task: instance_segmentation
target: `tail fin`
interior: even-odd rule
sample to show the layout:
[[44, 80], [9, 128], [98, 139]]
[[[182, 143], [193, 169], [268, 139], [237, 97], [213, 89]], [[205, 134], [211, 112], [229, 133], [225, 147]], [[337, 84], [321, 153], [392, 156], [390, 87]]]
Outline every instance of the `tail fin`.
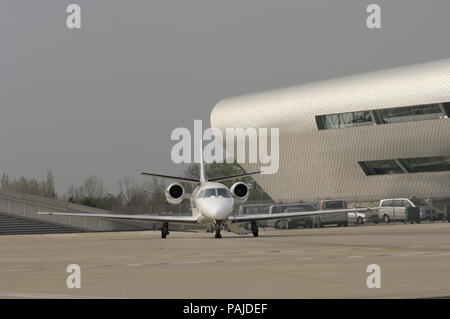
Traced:
[[200, 183], [206, 183], [207, 181], [206, 177], [205, 176], [204, 160], [203, 157], [203, 150], [202, 139], [200, 139], [200, 144], [199, 142], [200, 150], [199, 148], [200, 154]]

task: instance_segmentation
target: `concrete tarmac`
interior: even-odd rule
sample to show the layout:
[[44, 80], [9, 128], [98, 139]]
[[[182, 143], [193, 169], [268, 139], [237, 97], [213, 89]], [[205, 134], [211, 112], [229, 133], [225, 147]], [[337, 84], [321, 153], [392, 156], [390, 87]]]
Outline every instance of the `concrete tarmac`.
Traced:
[[[214, 239], [212, 234], [171, 232], [167, 239], [161, 239], [159, 232], [135, 232], [0, 236], [0, 298], [405, 298], [450, 296], [450, 223], [405, 224], [337, 228], [282, 230], [260, 230], [260, 237], [241, 236], [223, 231], [223, 239]], [[66, 285], [67, 274], [66, 267], [70, 264], [78, 264], [81, 268], [81, 288], [68, 289]], [[378, 264], [381, 268], [381, 288], [369, 289], [365, 283], [369, 275], [366, 271], [368, 264]]]

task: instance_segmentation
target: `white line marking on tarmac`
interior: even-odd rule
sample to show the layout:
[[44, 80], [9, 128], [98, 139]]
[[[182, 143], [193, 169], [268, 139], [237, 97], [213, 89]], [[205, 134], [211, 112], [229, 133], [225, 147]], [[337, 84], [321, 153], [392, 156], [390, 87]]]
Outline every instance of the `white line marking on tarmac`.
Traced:
[[[178, 261], [161, 261], [146, 263], [118, 264], [108, 264], [86, 265], [82, 267], [84, 269], [116, 268], [129, 267], [146, 267], [166, 265], [180, 265], [199, 264], [220, 263], [227, 262], [232, 263], [245, 261], [248, 262], [259, 262], [266, 259], [272, 259], [272, 256], [259, 256], [261, 255], [254, 256], [250, 252], [248, 255], [252, 255], [250, 258], [243, 258], [239, 256], [229, 258], [213, 259]], [[450, 252], [447, 251], [443, 252], [432, 252], [418, 251], [420, 252], [396, 253], [377, 254], [359, 255], [347, 255], [325, 256], [316, 256], [312, 255], [300, 256], [296, 255], [290, 256], [289, 260], [306, 260], [329, 259], [352, 259], [365, 258], [384, 257], [388, 258], [405, 257], [414, 257], [416, 258], [438, 256], [448, 256]], [[52, 267], [44, 267], [12, 268], [0, 269], [0, 272], [20, 272], [42, 270], [60, 269], [62, 266], [54, 266]], [[211, 256], [215, 256], [215, 254], [210, 254]]]
[[126, 264], [122, 266], [126, 267], [135, 267], [144, 266], [144, 264]]

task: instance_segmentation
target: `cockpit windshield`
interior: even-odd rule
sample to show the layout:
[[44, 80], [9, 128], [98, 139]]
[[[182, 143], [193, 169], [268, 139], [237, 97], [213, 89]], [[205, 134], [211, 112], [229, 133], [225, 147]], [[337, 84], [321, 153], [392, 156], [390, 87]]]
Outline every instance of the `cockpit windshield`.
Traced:
[[218, 187], [217, 192], [218, 197], [230, 198], [231, 197], [229, 191], [227, 189], [223, 188], [219, 188]]
[[216, 197], [216, 189], [210, 188], [212, 189], [205, 189], [204, 193], [203, 194], [202, 198], [205, 198]]
[[198, 198], [207, 198], [216, 197], [231, 198], [231, 196], [229, 192], [226, 188], [208, 188], [210, 189], [206, 189], [199, 194]]

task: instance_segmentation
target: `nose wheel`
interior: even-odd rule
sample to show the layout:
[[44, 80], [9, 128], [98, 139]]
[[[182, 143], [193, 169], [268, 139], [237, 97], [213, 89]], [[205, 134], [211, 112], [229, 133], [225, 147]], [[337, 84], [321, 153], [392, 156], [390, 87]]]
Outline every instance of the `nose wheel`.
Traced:
[[221, 233], [221, 229], [223, 225], [222, 225], [221, 221], [216, 220], [214, 224], [215, 234], [215, 238], [222, 238]]
[[256, 222], [254, 221], [252, 222], [251, 223], [251, 230], [254, 237], [258, 237], [259, 233], [258, 232], [258, 226]]

